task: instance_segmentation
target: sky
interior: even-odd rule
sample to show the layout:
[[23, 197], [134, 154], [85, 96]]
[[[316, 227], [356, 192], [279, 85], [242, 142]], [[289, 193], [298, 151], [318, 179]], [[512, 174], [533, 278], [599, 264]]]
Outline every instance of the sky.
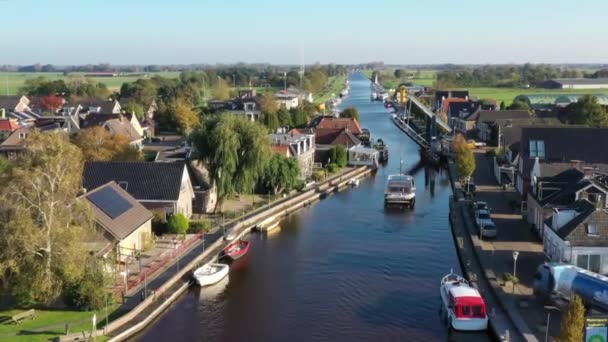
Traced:
[[358, 63], [381, 61], [390, 64], [428, 64], [451, 63], [459, 64], [540, 63], [608, 63], [608, 1], [604, 0], [393, 0], [342, 1], [332, 0], [103, 0], [0, 0], [1, 29], [0, 34], [0, 64], [26, 65], [35, 63], [63, 65], [109, 63], [114, 64], [271, 63], [275, 64]]

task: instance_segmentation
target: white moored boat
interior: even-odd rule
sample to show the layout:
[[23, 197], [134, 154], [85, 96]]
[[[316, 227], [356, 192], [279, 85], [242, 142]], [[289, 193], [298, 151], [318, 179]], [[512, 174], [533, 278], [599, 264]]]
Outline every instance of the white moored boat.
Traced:
[[229, 271], [229, 266], [225, 264], [214, 263], [210, 263], [202, 266], [194, 271], [193, 275], [195, 279], [200, 286], [206, 286], [214, 284], [218, 282], [228, 275]]
[[474, 288], [462, 277], [452, 272], [441, 279], [440, 294], [442, 304], [441, 308], [442, 316], [446, 321], [448, 328], [461, 331], [481, 331], [487, 329], [488, 319], [485, 303], [479, 292]]

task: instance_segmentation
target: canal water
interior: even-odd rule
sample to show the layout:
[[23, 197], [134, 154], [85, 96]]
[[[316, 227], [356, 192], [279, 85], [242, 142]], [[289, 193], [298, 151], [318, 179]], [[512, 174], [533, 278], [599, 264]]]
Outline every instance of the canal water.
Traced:
[[[439, 280], [452, 269], [460, 271], [448, 220], [448, 201], [451, 191], [447, 173], [431, 170], [421, 165], [417, 146], [391, 123], [389, 113], [380, 102], [370, 102], [370, 83], [361, 73], [350, 76], [351, 90], [341, 107], [355, 106], [360, 111], [361, 125], [370, 130], [374, 139], [381, 137], [390, 147], [389, 163], [377, 171], [376, 175], [362, 181], [360, 186], [331, 196], [286, 218], [280, 225], [282, 229], [268, 234], [251, 234], [252, 247], [248, 256], [232, 265], [228, 280], [209, 288], [193, 287], [150, 327], [134, 339], [140, 341], [394, 341], [488, 340], [484, 334], [467, 334], [463, 336], [449, 336], [439, 317]], [[414, 211], [384, 211], [383, 194], [386, 177], [400, 170], [400, 155], [403, 160], [401, 168], [415, 176], [417, 201]]]

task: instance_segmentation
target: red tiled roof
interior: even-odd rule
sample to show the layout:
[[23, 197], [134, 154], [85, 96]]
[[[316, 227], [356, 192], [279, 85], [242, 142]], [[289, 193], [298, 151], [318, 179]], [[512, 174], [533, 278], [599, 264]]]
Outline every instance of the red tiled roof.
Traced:
[[19, 128], [19, 124], [18, 124], [17, 120], [8, 118], [10, 119], [0, 119], [0, 130], [4, 131], [8, 131], [12, 132]]
[[444, 99], [442, 108], [444, 113], [447, 113], [449, 106], [450, 103], [463, 102], [467, 102], [470, 100], [463, 98], [447, 98], [445, 99]]
[[348, 146], [354, 146], [359, 144], [361, 142], [350, 132], [343, 128], [342, 129], [326, 128], [317, 128], [315, 131], [315, 140], [317, 144], [326, 145], [336, 145], [338, 144]]
[[289, 146], [287, 145], [272, 145], [271, 147], [274, 152], [285, 155], [287, 157], [291, 156], [290, 155]]
[[357, 120], [353, 118], [341, 118], [323, 117], [315, 128], [320, 129], [343, 129], [347, 128], [354, 134], [361, 134], [362, 130]]

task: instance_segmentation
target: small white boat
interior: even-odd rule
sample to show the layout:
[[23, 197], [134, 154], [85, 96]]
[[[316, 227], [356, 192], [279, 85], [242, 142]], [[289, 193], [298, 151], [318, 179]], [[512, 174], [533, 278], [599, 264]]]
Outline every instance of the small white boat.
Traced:
[[229, 283], [229, 274], [216, 283], [208, 286], [201, 287], [199, 293], [199, 301], [207, 301], [214, 300], [218, 296], [225, 291]]
[[236, 231], [233, 229], [227, 229], [224, 233], [224, 240], [227, 241], [231, 241], [235, 239], [237, 235]]
[[203, 265], [194, 271], [193, 275], [195, 279], [200, 286], [206, 286], [214, 284], [218, 282], [228, 275], [229, 271], [229, 266], [225, 264], [215, 263], [211, 263]]
[[353, 186], [351, 187], [355, 187], [359, 186], [360, 182], [360, 181], [361, 180], [357, 179], [354, 178], [349, 180], [348, 185]]
[[441, 278], [440, 295], [442, 303], [441, 310], [442, 316], [446, 321], [448, 328], [460, 331], [482, 331], [487, 329], [488, 323], [488, 318], [485, 303], [478, 290], [470, 286], [466, 279], [459, 275], [451, 273]]

